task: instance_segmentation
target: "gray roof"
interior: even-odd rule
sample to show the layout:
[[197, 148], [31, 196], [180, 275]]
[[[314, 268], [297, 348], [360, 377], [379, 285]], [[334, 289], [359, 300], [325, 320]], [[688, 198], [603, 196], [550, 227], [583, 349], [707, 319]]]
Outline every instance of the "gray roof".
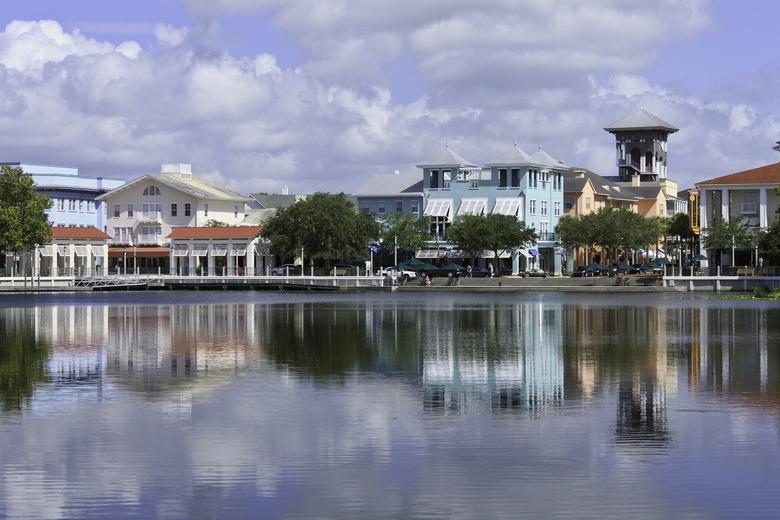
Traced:
[[539, 146], [539, 149], [530, 156], [535, 164], [539, 164], [546, 167], [560, 169], [568, 169], [568, 167], [560, 161], [557, 160], [552, 157]]
[[259, 204], [263, 209], [278, 208], [284, 208], [293, 205], [298, 199], [299, 195], [289, 194], [286, 195], [282, 194], [270, 194], [263, 192], [255, 193], [251, 195]]
[[624, 117], [603, 129], [612, 133], [624, 131], [637, 130], [644, 130], [655, 129], [664, 130], [670, 133], [677, 132], [679, 129], [656, 116], [642, 109], [635, 112]]
[[134, 180], [96, 198], [99, 200], [104, 200], [115, 194], [123, 191], [142, 182], [153, 180], [170, 187], [200, 199], [223, 200], [234, 201], [246, 203], [250, 200], [249, 197], [234, 191], [212, 183], [191, 176], [183, 177], [178, 174], [148, 174]]
[[261, 225], [268, 221], [277, 212], [278, 208], [269, 208], [265, 209], [251, 209], [246, 215], [240, 226], [254, 226]]
[[632, 193], [636, 194], [638, 198], [647, 199], [656, 198], [662, 189], [661, 185], [651, 185], [649, 186], [636, 186], [624, 187], [623, 190]]
[[353, 193], [354, 196], [384, 196], [406, 194], [422, 194], [423, 190], [423, 181], [420, 173], [400, 173], [398, 174], [377, 174], [369, 176]]
[[447, 144], [445, 147], [437, 151], [437, 154], [429, 160], [428, 160], [416, 165], [419, 168], [435, 168], [440, 167], [463, 168], [474, 168], [479, 166], [465, 159], [452, 150]]
[[[635, 201], [639, 198], [635, 193], [587, 169], [578, 167], [564, 173], [564, 192], [580, 192], [584, 188], [587, 181], [590, 181], [596, 193], [600, 195], [607, 196], [614, 199], [623, 200]], [[584, 177], [577, 177], [577, 172], [584, 172]]]
[[530, 164], [544, 166], [540, 164], [524, 151], [515, 143], [509, 153], [497, 160], [488, 162], [486, 166], [494, 167], [499, 166], [509, 166]]

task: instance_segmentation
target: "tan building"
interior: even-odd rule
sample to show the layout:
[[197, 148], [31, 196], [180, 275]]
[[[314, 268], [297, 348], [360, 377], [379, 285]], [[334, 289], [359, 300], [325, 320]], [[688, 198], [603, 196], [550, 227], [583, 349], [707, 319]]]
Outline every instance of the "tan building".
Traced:
[[107, 232], [111, 237], [110, 260], [112, 267], [129, 266], [128, 272], [167, 272], [170, 266], [169, 259], [168, 235], [178, 227], [196, 227], [205, 226], [212, 220], [231, 226], [238, 225], [244, 221], [249, 208], [250, 198], [239, 193], [193, 177], [190, 164], [162, 164], [161, 173], [145, 175], [99, 197], [107, 205]]
[[581, 168], [574, 168], [570, 171], [564, 173], [564, 215], [569, 216], [586, 215], [597, 211], [603, 208], [620, 208], [637, 212], [638, 197], [618, 184], [607, 179], [589, 170]]

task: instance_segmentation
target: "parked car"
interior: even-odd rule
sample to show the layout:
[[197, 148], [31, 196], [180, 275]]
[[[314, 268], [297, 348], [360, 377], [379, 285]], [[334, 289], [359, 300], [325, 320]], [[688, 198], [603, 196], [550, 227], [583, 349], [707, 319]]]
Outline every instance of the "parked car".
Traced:
[[487, 269], [479, 267], [473, 267], [471, 273], [471, 277], [477, 277], [475, 278], [485, 277], [489, 277], [490, 273]]
[[386, 269], [381, 269], [377, 271], [377, 275], [382, 276], [388, 276], [392, 278], [402, 277], [408, 279], [416, 279], [418, 275], [415, 271], [405, 270], [396, 270], [392, 268], [388, 268]]
[[595, 269], [591, 267], [587, 266], [579, 266], [575, 268], [572, 274], [573, 277], [593, 277], [598, 275]]
[[272, 268], [270, 272], [272, 276], [301, 275], [301, 266], [296, 264], [282, 264], [282, 265]]
[[539, 277], [546, 278], [548, 274], [547, 272], [539, 268], [535, 268], [526, 271], [522, 273], [525, 278], [534, 277]]

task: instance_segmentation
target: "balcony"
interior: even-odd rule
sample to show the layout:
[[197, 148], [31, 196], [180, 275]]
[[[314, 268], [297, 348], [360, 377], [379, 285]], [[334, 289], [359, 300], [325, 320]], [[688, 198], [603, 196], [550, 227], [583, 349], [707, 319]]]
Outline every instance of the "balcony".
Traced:
[[135, 215], [134, 222], [137, 224], [162, 224], [163, 221], [161, 212], [151, 211], [153, 212], [139, 212]]
[[159, 246], [163, 245], [162, 234], [142, 234], [144, 233], [137, 235], [137, 245], [155, 246]]
[[640, 172], [640, 166], [639, 162], [635, 161], [632, 161], [630, 158], [626, 157], [627, 158], [623, 158], [619, 159], [618, 165], [621, 166], [625, 166], [630, 167], [634, 169], [638, 172]]
[[552, 232], [540, 232], [538, 233], [539, 237], [539, 242], [551, 242], [556, 241], [560, 238], [559, 237], [556, 233]]

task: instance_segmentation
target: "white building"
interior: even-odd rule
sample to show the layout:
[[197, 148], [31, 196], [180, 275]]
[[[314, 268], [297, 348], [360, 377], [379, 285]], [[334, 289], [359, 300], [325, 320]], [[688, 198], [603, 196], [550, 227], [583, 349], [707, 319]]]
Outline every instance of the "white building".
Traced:
[[268, 244], [260, 235], [262, 226], [226, 226], [224, 227], [181, 227], [174, 230], [168, 237], [170, 241], [170, 274], [182, 276], [197, 275], [220, 276], [241, 276], [266, 275], [273, 264], [273, 258], [269, 251]]
[[248, 212], [249, 197], [236, 192], [193, 177], [190, 164], [176, 164], [162, 164], [161, 173], [145, 175], [99, 197], [106, 205], [108, 214], [106, 230], [111, 237], [112, 246], [109, 251], [112, 267], [129, 264], [133, 271], [168, 272], [170, 252], [167, 236], [177, 227], [205, 227], [209, 221], [215, 221], [231, 226], [240, 225]]

